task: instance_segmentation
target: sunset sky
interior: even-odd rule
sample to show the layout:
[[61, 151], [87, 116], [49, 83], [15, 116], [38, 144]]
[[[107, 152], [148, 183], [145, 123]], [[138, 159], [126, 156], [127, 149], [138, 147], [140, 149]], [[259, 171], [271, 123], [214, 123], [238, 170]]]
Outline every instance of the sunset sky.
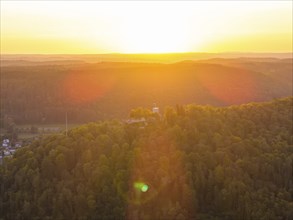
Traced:
[[157, 53], [180, 52], [292, 52], [292, 1], [196, 1], [71, 1], [1, 1], [1, 54], [14, 53], [22, 54], [31, 53], [45, 54], [50, 53], [58, 54], [75, 53], [85, 54], [90, 53]]

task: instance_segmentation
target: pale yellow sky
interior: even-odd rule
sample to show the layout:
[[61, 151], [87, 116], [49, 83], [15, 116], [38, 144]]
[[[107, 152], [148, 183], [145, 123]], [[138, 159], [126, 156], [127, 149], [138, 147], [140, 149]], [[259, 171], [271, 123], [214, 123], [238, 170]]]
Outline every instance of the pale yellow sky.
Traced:
[[1, 53], [53, 53], [57, 54], [76, 53], [149, 53], [181, 52], [292, 52], [292, 1], [162, 1], [47, 1], [1, 1]]

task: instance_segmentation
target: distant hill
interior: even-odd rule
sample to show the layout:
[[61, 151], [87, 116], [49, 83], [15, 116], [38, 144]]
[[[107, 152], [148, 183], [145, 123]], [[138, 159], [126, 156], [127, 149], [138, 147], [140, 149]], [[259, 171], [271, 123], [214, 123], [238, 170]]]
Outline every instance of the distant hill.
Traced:
[[73, 60], [77, 60], [91, 63], [102, 62], [144, 62], [153, 63], [151, 62], [160, 63], [171, 63], [178, 62], [186, 60], [198, 60], [202, 59], [223, 58], [228, 58], [230, 59], [242, 57], [257, 58], [277, 58], [281, 59], [292, 58], [292, 53], [237, 53], [178, 53], [156, 54], [121, 54], [117, 53], [109, 54], [28, 54], [30, 55], [22, 54], [1, 54], [1, 60], [23, 60], [37, 62], [52, 61]]
[[1, 61], [1, 67], [10, 66], [31, 66], [48, 65], [66, 65], [81, 64], [85, 62], [81, 60], [62, 60], [44, 61], [40, 61], [26, 60], [8, 59], [7, 60], [3, 59]]
[[129, 110], [138, 106], [151, 108], [154, 102], [164, 111], [164, 107], [170, 105], [193, 103], [218, 106], [222, 106], [264, 101], [292, 95], [292, 59], [260, 58], [211, 59], [164, 64], [160, 63], [114, 62], [107, 62], [89, 63], [71, 60], [67, 60], [47, 61], [20, 61], [19, 65], [12, 63], [17, 61], [5, 61], [6, 65], [1, 65], [1, 119], [4, 126], [7, 120], [12, 120], [16, 123], [63, 123], [66, 111], [71, 123], [76, 123], [115, 118], [127, 118]]

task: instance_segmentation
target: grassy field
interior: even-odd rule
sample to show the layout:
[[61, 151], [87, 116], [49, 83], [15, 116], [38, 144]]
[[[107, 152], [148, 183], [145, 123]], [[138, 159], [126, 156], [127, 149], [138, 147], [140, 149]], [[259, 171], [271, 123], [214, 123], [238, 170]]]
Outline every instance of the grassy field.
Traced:
[[[41, 136], [60, 133], [61, 135], [65, 130], [67, 125], [63, 124], [24, 124], [22, 125], [16, 125], [14, 129], [17, 133], [17, 139], [19, 140], [23, 140], [34, 139]], [[82, 124], [68, 124], [68, 130], [78, 126]], [[1, 129], [1, 136], [7, 134], [7, 132], [5, 129]]]
[[[29, 129], [33, 126], [39, 128], [59, 128], [63, 130], [65, 130], [66, 126], [65, 124], [25, 124], [21, 125], [16, 125], [15, 128], [29, 128]], [[68, 124], [68, 129], [70, 129], [77, 126], [82, 125], [80, 124]]]

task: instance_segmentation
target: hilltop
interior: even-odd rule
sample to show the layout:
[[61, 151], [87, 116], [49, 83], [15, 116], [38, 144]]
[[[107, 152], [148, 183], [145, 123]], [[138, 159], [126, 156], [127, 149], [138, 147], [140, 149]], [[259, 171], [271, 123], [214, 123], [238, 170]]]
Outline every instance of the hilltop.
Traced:
[[1, 191], [0, 208], [0, 219], [103, 219], [194, 219], [203, 220], [216, 219], [220, 220], [247, 219], [272, 220], [279, 219], [292, 219], [293, 215], [292, 161], [293, 157], [292, 147], [292, 96], [264, 103], [251, 103], [237, 106], [219, 107], [192, 105], [170, 107], [157, 119], [148, 119], [148, 110], [144, 111], [148, 123], [144, 126], [133, 124], [125, 124], [117, 120], [87, 124], [70, 130], [67, 135], [53, 135], [39, 140], [18, 150], [11, 159], [5, 159], [4, 165], [0, 167], [0, 187]]

